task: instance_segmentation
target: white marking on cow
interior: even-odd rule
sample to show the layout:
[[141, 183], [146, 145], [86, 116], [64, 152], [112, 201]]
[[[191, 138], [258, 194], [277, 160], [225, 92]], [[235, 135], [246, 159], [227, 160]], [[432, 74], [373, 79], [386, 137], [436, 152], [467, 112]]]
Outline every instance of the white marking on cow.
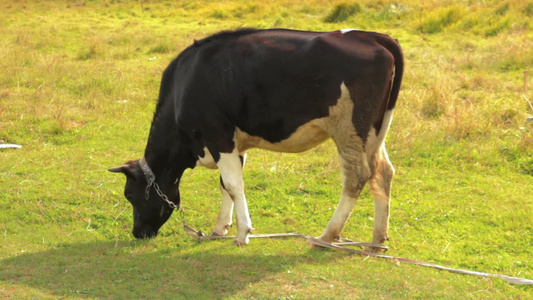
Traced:
[[211, 169], [217, 169], [217, 167], [216, 163], [213, 158], [207, 147], [204, 147], [203, 152], [204, 150], [204, 156], [202, 157], [199, 156], [197, 159], [196, 166], [202, 166]]
[[346, 114], [346, 111], [353, 111], [353, 102], [350, 98], [346, 85], [342, 84], [341, 89], [341, 95], [336, 105], [329, 108], [329, 117], [315, 119], [302, 125], [286, 139], [276, 143], [269, 142], [260, 137], [250, 135], [238, 128], [236, 130], [236, 137], [239, 151], [245, 151], [251, 148], [258, 148], [272, 151], [288, 153], [296, 153], [308, 150], [322, 143], [330, 137], [339, 136], [336, 131], [345, 131], [346, 128], [351, 128], [355, 135], [355, 129], [351, 120], [351, 113]]
[[288, 153], [296, 153], [305, 151], [310, 149], [325, 141], [329, 137], [328, 133], [324, 131], [324, 129], [317, 125], [318, 119], [309, 122], [301, 126], [285, 140], [276, 143], [272, 143], [257, 136], [252, 136], [242, 131], [238, 127], [236, 130], [236, 137], [239, 149], [239, 151], [244, 151], [251, 148], [258, 148], [272, 151]]
[[371, 156], [375, 154], [383, 144], [387, 133], [392, 122], [393, 114], [393, 110], [387, 110], [384, 115], [382, 125], [380, 131], [377, 136], [373, 127], [369, 133], [365, 147], [365, 151], [367, 154], [369, 161], [371, 158]]
[[346, 32], [357, 31], [361, 31], [358, 29], [354, 29], [351, 28], [347, 29], [342, 29], [339, 31], [343, 34], [348, 33]]

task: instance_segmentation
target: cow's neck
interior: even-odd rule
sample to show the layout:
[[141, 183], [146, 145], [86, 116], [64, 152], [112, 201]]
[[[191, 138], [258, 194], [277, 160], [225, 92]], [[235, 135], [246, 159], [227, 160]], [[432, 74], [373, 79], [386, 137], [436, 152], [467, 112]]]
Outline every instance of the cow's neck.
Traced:
[[162, 177], [168, 181], [174, 181], [184, 170], [178, 170], [178, 163], [179, 159], [178, 155], [179, 149], [179, 138], [173, 117], [171, 111], [167, 109], [163, 109], [155, 114], [152, 124], [144, 156], [147, 162], [152, 169], [157, 179]]

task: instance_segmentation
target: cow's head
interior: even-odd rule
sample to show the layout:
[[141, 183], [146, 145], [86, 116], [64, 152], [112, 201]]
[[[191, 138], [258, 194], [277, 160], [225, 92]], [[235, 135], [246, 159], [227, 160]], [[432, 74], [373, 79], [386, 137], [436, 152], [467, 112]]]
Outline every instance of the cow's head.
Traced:
[[160, 228], [169, 218], [174, 210], [163, 200], [162, 196], [156, 191], [155, 186], [159, 187], [161, 192], [171, 201], [179, 207], [180, 200], [178, 187], [173, 180], [160, 180], [166, 178], [163, 176], [149, 186], [149, 180], [138, 161], [128, 161], [125, 165], [115, 168], [109, 169], [110, 172], [122, 173], [126, 175], [127, 179], [124, 192], [126, 198], [132, 204], [134, 221], [133, 232], [134, 237], [141, 239], [154, 237], [157, 235]]

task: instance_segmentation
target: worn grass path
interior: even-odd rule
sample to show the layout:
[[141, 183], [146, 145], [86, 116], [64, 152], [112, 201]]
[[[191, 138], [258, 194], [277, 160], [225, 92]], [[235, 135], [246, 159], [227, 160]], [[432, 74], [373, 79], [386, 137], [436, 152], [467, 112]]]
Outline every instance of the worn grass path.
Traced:
[[[387, 143], [391, 159], [397, 170], [393, 185], [392, 214], [388, 254], [433, 262], [447, 266], [533, 279], [533, 126], [523, 122], [532, 113], [523, 98], [523, 71], [533, 66], [533, 5], [531, 1], [441, 2], [437, 5], [426, 1], [364, 1], [352, 5], [334, 1], [232, 1], [139, 1], [1, 1], [0, 6], [0, 141], [22, 145], [22, 149], [0, 149], [0, 298], [377, 298], [467, 298], [532, 299], [533, 287], [511, 285], [497, 279], [477, 278], [327, 250], [310, 248], [303, 240], [253, 240], [249, 246], [238, 248], [225, 241], [198, 243], [182, 232], [179, 217], [174, 215], [155, 240], [137, 241], [131, 237], [132, 209], [122, 195], [124, 178], [106, 170], [142, 155], [155, 105], [161, 72], [175, 55], [194, 40], [220, 30], [241, 27], [284, 27], [311, 30], [358, 28], [385, 32], [400, 40], [406, 56], [405, 80]], [[257, 233], [292, 232], [319, 235], [332, 214], [339, 197], [340, 179], [334, 145], [330, 141], [304, 154], [283, 154], [251, 150], [244, 172], [250, 211]], [[217, 172], [197, 168], [185, 173], [181, 190], [188, 223], [207, 232], [213, 226], [220, 203]], [[370, 241], [373, 222], [373, 200], [365, 189], [342, 235], [353, 240]]]

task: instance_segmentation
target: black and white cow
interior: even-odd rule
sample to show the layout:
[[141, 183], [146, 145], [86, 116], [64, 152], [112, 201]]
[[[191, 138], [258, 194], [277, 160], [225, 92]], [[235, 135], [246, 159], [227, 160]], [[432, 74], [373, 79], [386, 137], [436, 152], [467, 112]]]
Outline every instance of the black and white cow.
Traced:
[[195, 42], [172, 61], [163, 74], [157, 106], [143, 158], [109, 170], [127, 175], [125, 195], [133, 206], [134, 223], [133, 234], [136, 238], [154, 237], [180, 203], [179, 188], [180, 177], [186, 169], [201, 166], [219, 169], [221, 177], [222, 205], [213, 234], [225, 235], [232, 222], [232, 212], [235, 207], [237, 224], [236, 245], [247, 244], [252, 227], [245, 196], [242, 169], [245, 151], [253, 147], [282, 152], [303, 152], [332, 137], [337, 147], [342, 175], [342, 191], [339, 204], [320, 239], [329, 242], [337, 239], [365, 184], [369, 182], [375, 201], [374, 244], [382, 245], [388, 238], [390, 190], [394, 169], [388, 158], [384, 143], [399, 93], [403, 71], [403, 55], [398, 42], [383, 34], [353, 30], [343, 30], [331, 32], [311, 32], [280, 29], [260, 30], [247, 29], [220, 33]]

